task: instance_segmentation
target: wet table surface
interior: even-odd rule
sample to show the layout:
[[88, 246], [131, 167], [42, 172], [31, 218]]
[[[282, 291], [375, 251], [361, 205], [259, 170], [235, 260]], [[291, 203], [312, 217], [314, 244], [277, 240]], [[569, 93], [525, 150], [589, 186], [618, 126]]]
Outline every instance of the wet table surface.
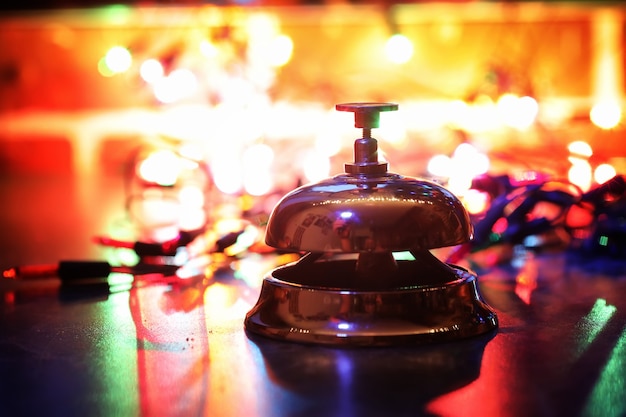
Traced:
[[[122, 416], [478, 416], [624, 416], [626, 407], [626, 277], [598, 266], [586, 267], [559, 253], [531, 256], [520, 266], [505, 265], [480, 272], [479, 284], [482, 295], [498, 314], [500, 328], [494, 333], [460, 341], [419, 346], [336, 348], [282, 342], [246, 335], [242, 319], [258, 298], [260, 282], [237, 279], [237, 263], [231, 273], [222, 272], [211, 280], [180, 286], [154, 284], [106, 295], [65, 294], [50, 284], [16, 288], [4, 282], [0, 285], [0, 415], [7, 416]], [[123, 205], [120, 197], [93, 199], [94, 195], [117, 185], [86, 187], [55, 180], [3, 180], [4, 199], [2, 217], [1, 268], [23, 263], [46, 263], [61, 259], [91, 258], [103, 255], [88, 239], [107, 228], [108, 216]], [[260, 268], [269, 264], [266, 258], [251, 258], [247, 260]]]

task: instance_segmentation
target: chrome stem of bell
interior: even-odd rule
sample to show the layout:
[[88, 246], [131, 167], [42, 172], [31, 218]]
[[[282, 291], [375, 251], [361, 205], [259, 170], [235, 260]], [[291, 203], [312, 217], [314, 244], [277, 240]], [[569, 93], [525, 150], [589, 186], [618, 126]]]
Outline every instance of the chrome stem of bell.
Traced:
[[388, 103], [349, 103], [337, 105], [337, 110], [355, 112], [355, 127], [363, 129], [363, 137], [355, 141], [355, 161], [345, 165], [346, 173], [312, 184], [297, 188], [282, 198], [271, 214], [267, 226], [266, 243], [284, 251], [309, 252], [297, 262], [276, 268], [265, 277], [257, 304], [247, 313], [244, 324], [247, 331], [276, 339], [330, 345], [383, 345], [454, 340], [481, 334], [497, 329], [497, 315], [481, 298], [475, 274], [458, 266], [445, 264], [431, 254], [430, 249], [461, 244], [472, 239], [472, 227], [467, 212], [457, 197], [436, 183], [387, 172], [387, 164], [378, 161], [376, 139], [371, 137], [371, 129], [378, 127], [380, 111], [397, 110], [397, 105]]

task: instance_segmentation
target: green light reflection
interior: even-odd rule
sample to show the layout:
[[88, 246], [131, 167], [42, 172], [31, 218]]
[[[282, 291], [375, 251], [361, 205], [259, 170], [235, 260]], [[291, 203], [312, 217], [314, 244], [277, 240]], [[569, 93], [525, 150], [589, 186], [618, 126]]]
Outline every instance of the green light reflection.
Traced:
[[586, 416], [593, 417], [597, 416], [608, 417], [626, 416], [626, 382], [626, 326], [622, 332], [599, 378], [583, 411], [582, 416]]
[[137, 361], [135, 327], [129, 309], [129, 292], [122, 292], [110, 295], [106, 303], [100, 303], [98, 322], [103, 330], [93, 355], [94, 361], [92, 365], [96, 376], [101, 385], [100, 392], [107, 393], [101, 397], [101, 405], [103, 414], [108, 416], [139, 415], [138, 394]]
[[575, 355], [577, 358], [581, 356], [593, 342], [617, 310], [615, 306], [609, 305], [607, 304], [605, 299], [599, 298], [596, 301], [590, 312], [580, 320], [576, 327], [580, 332], [580, 336], [579, 341]]

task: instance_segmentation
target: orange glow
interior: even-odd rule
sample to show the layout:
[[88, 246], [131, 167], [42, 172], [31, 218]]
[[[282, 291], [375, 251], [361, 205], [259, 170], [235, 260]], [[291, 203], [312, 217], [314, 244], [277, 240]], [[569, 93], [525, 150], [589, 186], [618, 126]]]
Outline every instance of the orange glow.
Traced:
[[2, 276], [7, 279], [16, 279], [17, 275], [16, 270], [16, 268], [11, 268], [4, 270]]
[[[259, 139], [276, 150], [276, 166], [284, 160], [282, 143], [288, 143], [296, 160], [297, 180], [324, 177], [329, 162], [333, 173], [348, 159], [354, 132], [351, 120], [335, 118], [333, 105], [340, 100], [388, 100], [400, 103], [400, 111], [381, 115], [385, 119], [375, 134], [394, 171], [418, 176], [424, 168], [423, 156], [450, 152], [458, 142], [450, 130], [459, 129], [469, 134], [473, 143], [497, 157], [509, 152], [510, 162], [564, 177], [570, 165], [561, 156], [557, 167], [533, 165], [543, 155], [543, 144], [561, 148], [571, 137], [589, 139], [602, 161], [607, 153], [622, 157], [624, 141], [604, 142], [587, 118], [591, 103], [610, 103], [594, 107], [592, 120], [605, 127], [615, 125], [594, 115], [619, 114], [621, 99], [620, 74], [600, 71], [604, 66], [594, 62], [596, 48], [604, 51], [621, 67], [617, 51], [605, 50], [605, 35], [622, 48], [623, 38], [603, 31], [606, 21], [597, 21], [599, 33], [589, 31], [593, 16], [568, 9], [564, 20], [541, 9], [528, 21], [511, 17], [511, 35], [519, 41], [516, 48], [499, 50], [494, 57], [481, 36], [494, 34], [491, 27], [502, 25], [499, 9], [477, 7], [471, 2], [460, 7], [402, 6], [395, 11], [398, 26], [390, 29], [382, 13], [351, 3], [345, 7], [281, 8], [223, 8], [219, 7], [125, 8], [123, 21], [104, 20], [106, 28], [88, 19], [79, 24], [69, 15], [59, 14], [65, 35], [65, 53], [34, 51], [32, 59], [21, 61], [8, 39], [22, 37], [30, 43], [56, 34], [45, 28], [37, 29], [37, 37], [10, 25], [0, 31], [1, 39], [13, 53], [6, 60], [24, 65], [20, 84], [6, 93], [5, 108], [33, 103], [32, 108], [64, 112], [64, 119], [51, 116], [57, 134], [70, 137], [73, 160], [82, 166], [96, 166], [100, 140], [161, 135], [201, 144], [212, 170], [218, 172], [219, 188], [233, 194], [247, 188], [256, 195], [288, 183], [290, 175], [283, 169], [253, 178], [242, 164], [243, 150]], [[555, 38], [549, 32], [539, 51], [525, 32], [537, 23], [552, 22], [569, 35]], [[49, 124], [26, 121], [16, 128], [12, 119], [7, 130], [38, 134]], [[394, 51], [394, 41], [402, 58], [396, 60], [410, 65], [389, 66], [384, 47]], [[53, 82], [42, 83], [46, 74], [54, 74], [65, 87], [65, 95], [58, 95]], [[449, 178], [453, 168], [437, 169], [434, 160], [428, 169], [437, 176]], [[225, 142], [233, 143], [228, 160], [215, 162]], [[42, 102], [37, 98], [12, 99], [10, 94], [32, 94], [41, 91]], [[469, 180], [454, 177], [451, 182], [464, 191]], [[487, 160], [482, 157], [458, 165], [481, 165]], [[594, 87], [608, 77], [617, 78], [615, 83]], [[306, 154], [311, 148], [331, 159]], [[47, 63], [58, 56], [57, 72]], [[532, 149], [526, 156], [516, 152], [518, 147]], [[501, 169], [502, 160], [494, 159], [494, 171]], [[529, 51], [533, 51], [533, 62], [523, 61]], [[40, 72], [27, 62], [42, 62]], [[491, 17], [468, 18], [484, 12]], [[94, 67], [100, 58], [100, 76]], [[541, 126], [532, 123], [540, 115]], [[123, 76], [109, 77], [127, 69]]]
[[[220, 283], [215, 283], [205, 289], [204, 304], [205, 332], [209, 334], [210, 347], [203, 351], [210, 365], [207, 369], [203, 369], [206, 380], [195, 382], [194, 386], [203, 386], [206, 390], [203, 395], [204, 410], [193, 410], [187, 414], [234, 416], [239, 415], [251, 415], [260, 410], [260, 414], [271, 415], [273, 410], [267, 411], [264, 400], [269, 395], [255, 377], [245, 377], [236, 384], [230, 383], [228, 378], [233, 376], [233, 369], [254, 369], [258, 364], [257, 359], [250, 353], [250, 349], [255, 350], [254, 344], [236, 342], [232, 336], [222, 329], [228, 329], [232, 322], [242, 322], [247, 312], [254, 305], [239, 296], [233, 286], [227, 286]], [[245, 393], [245, 399], [238, 401], [224, 401], [225, 398], [235, 398], [238, 394]]]
[[592, 52], [592, 60], [593, 92], [594, 104], [589, 113], [591, 122], [602, 129], [613, 129], [620, 123], [622, 116], [621, 102], [623, 93], [623, 48], [621, 44], [623, 37], [623, 18], [617, 10], [604, 9], [596, 12], [591, 21], [595, 47]]
[[219, 283], [215, 283], [207, 288], [204, 293], [204, 300], [205, 308], [210, 309], [213, 313], [218, 314], [222, 314], [229, 306], [232, 300], [230, 300], [232, 290], [223, 284]]
[[249, 302], [240, 297], [235, 288], [232, 286], [216, 282], [205, 288], [203, 299], [205, 312], [206, 323], [209, 329], [213, 329], [217, 326], [231, 320], [242, 320], [247, 312], [252, 306]]

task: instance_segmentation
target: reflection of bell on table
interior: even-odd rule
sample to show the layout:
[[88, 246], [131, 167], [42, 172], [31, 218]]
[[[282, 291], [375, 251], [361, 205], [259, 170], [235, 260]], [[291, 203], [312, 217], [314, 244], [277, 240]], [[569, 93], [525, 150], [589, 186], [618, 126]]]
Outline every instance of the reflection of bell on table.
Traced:
[[376, 139], [371, 137], [371, 129], [378, 127], [380, 111], [398, 110], [397, 104], [377, 103], [337, 104], [337, 110], [355, 112], [355, 127], [363, 129], [363, 137], [354, 141], [355, 162], [345, 165], [346, 173], [312, 184], [300, 187], [286, 195], [273, 210], [267, 226], [266, 243], [283, 251], [309, 252], [298, 261], [275, 269], [264, 279], [259, 300], [245, 318], [246, 331], [277, 339], [332, 345], [382, 345], [452, 340], [485, 333], [498, 327], [496, 314], [481, 298], [474, 274], [460, 267], [443, 263], [430, 253], [430, 249], [461, 244], [471, 239], [472, 227], [466, 210], [454, 195], [437, 184], [388, 172], [386, 163], [378, 161]]

